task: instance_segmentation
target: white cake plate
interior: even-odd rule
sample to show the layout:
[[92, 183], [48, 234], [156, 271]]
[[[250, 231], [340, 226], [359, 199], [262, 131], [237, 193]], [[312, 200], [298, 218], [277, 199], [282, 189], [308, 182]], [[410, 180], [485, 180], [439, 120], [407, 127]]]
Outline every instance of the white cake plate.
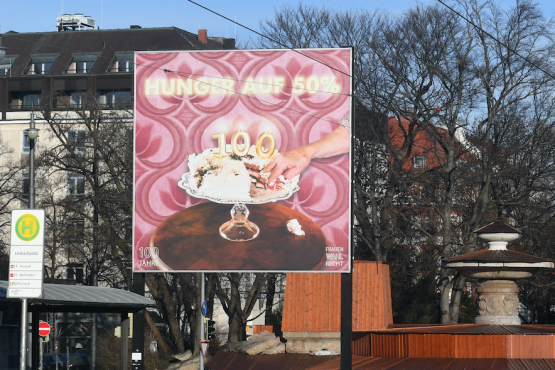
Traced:
[[301, 188], [297, 187], [292, 190], [288, 190], [270, 191], [262, 189], [253, 189], [252, 199], [237, 199], [212, 196], [208, 194], [201, 193], [197, 188], [190, 185], [190, 179], [192, 175], [190, 172], [183, 174], [182, 179], [178, 182], [178, 186], [182, 188], [191, 196], [196, 198], [205, 199], [218, 203], [225, 204], [234, 204], [231, 210], [231, 220], [223, 224], [219, 229], [220, 235], [227, 240], [238, 242], [242, 242], [255, 239], [260, 233], [259, 227], [248, 219], [249, 212], [246, 204], [262, 204], [287, 199]]

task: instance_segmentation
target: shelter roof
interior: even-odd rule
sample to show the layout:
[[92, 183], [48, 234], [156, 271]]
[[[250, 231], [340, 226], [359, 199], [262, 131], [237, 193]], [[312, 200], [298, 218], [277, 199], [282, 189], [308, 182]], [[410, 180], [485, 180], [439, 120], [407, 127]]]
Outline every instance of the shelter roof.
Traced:
[[[138, 311], [147, 307], [155, 307], [156, 305], [154, 301], [134, 293], [120, 289], [95, 286], [85, 286], [54, 284], [43, 284], [44, 293], [44, 297], [40, 299], [28, 299], [29, 311], [52, 312], [131, 312]], [[0, 299], [6, 299], [8, 286], [8, 282], [0, 280]]]

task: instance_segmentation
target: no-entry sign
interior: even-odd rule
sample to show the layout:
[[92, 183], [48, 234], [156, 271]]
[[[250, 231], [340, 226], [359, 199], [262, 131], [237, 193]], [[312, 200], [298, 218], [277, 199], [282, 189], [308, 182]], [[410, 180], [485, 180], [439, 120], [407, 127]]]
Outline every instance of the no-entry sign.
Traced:
[[39, 334], [40, 336], [45, 337], [49, 335], [50, 331], [50, 325], [46, 322], [40, 322], [39, 325], [39, 330], [38, 328]]

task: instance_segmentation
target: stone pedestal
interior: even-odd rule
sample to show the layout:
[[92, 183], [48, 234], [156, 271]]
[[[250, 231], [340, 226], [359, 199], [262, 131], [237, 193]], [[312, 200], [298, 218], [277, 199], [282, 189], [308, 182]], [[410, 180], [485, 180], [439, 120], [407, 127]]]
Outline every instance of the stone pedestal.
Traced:
[[502, 325], [520, 325], [521, 321], [518, 315], [518, 308], [519, 304], [518, 293], [519, 289], [515, 282], [510, 280], [489, 280], [482, 281], [477, 289], [478, 296], [477, 301], [477, 311], [478, 315], [475, 319], [475, 324]]
[[283, 337], [287, 340], [286, 345], [286, 353], [296, 353], [313, 354], [319, 351], [325, 350], [329, 351], [329, 354], [341, 354], [340, 332], [283, 332]]

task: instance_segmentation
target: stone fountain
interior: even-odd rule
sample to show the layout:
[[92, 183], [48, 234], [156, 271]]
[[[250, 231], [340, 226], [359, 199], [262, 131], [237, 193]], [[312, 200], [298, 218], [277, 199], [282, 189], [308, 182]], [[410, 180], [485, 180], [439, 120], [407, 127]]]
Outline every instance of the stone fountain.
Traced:
[[455, 269], [468, 279], [477, 279], [479, 283], [477, 290], [477, 315], [475, 319], [475, 324], [502, 325], [520, 325], [521, 321], [518, 315], [519, 300], [518, 295], [519, 290], [515, 280], [531, 277], [535, 273], [543, 269], [554, 269], [554, 264], [552, 260], [506, 249], [508, 242], [518, 239], [521, 235], [520, 231], [500, 221], [495, 221], [475, 231], [478, 237], [488, 242], [489, 249], [444, 259], [443, 263], [447, 267]]

